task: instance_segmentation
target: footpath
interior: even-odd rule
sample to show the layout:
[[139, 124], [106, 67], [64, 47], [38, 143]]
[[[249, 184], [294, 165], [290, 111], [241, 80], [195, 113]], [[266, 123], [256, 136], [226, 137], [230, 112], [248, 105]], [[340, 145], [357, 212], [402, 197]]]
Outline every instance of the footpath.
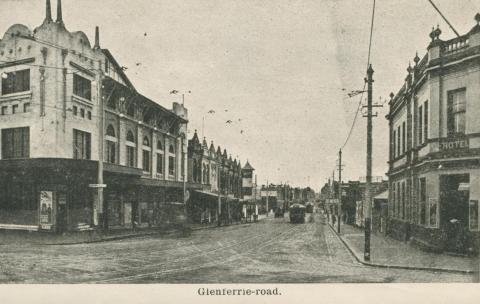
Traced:
[[[188, 235], [190, 231], [193, 231], [220, 227], [215, 223], [207, 224], [191, 224], [187, 230], [181, 227], [164, 227], [129, 229], [114, 229], [107, 231], [91, 230], [87, 231], [69, 232], [61, 234], [48, 232], [12, 230], [0, 230], [0, 246], [11, 245], [21, 245], [25, 246], [32, 245], [69, 245], [89, 243], [105, 242], [131, 238], [149, 236], [163, 236], [167, 235], [182, 236]], [[235, 223], [219, 226], [222, 227], [236, 225], [248, 225], [252, 222]], [[266, 216], [259, 216], [258, 221], [262, 220]]]
[[427, 252], [408, 243], [396, 240], [378, 233], [371, 233], [371, 249], [369, 262], [364, 262], [364, 230], [354, 226], [342, 224], [340, 234], [337, 233], [337, 224], [334, 228], [330, 222], [330, 227], [353, 255], [357, 261], [364, 265], [385, 268], [390, 268], [433, 271], [444, 272], [471, 274], [478, 270], [480, 258], [478, 257], [455, 256], [443, 253], [439, 253]]

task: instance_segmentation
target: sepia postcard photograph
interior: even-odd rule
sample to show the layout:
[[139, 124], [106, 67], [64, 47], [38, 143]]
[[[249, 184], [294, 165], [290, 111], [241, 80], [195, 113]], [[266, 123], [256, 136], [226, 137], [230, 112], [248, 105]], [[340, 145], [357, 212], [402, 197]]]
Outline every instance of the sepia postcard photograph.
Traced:
[[[83, 0], [0, 0], [0, 283], [2, 288], [34, 288], [39, 284], [117, 289], [161, 287], [190, 295], [195, 304], [198, 298], [280, 299], [289, 287], [336, 288], [374, 283], [379, 289], [416, 283], [442, 283], [460, 288], [480, 282], [480, 2], [473, 0]], [[5, 291], [0, 301], [8, 304]]]

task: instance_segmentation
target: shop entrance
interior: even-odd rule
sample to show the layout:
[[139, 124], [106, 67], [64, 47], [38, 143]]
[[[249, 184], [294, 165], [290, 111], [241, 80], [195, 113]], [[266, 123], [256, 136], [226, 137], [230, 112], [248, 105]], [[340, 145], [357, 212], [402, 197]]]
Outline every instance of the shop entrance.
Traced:
[[446, 238], [446, 251], [465, 253], [468, 247], [468, 209], [469, 191], [465, 189], [461, 186], [469, 183], [469, 174], [458, 174], [456, 175], [444, 175], [440, 177], [440, 222], [442, 230], [445, 232]]

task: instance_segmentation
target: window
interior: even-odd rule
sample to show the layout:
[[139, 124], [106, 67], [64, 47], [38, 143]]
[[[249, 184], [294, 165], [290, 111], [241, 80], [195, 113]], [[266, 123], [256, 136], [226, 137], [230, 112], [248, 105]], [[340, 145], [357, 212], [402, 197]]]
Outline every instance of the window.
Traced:
[[419, 145], [423, 144], [423, 108], [424, 107], [420, 106], [418, 112], [418, 143]]
[[438, 200], [434, 198], [429, 198], [429, 226], [432, 227], [436, 227], [437, 225], [437, 216], [438, 204]]
[[18, 110], [19, 105], [17, 104], [13, 105], [12, 106], [12, 114], [16, 114]]
[[143, 147], [142, 162], [142, 167], [143, 171], [148, 172], [150, 172], [151, 168], [150, 167], [150, 141], [148, 137], [146, 135], [143, 140], [143, 144], [144, 148]]
[[401, 131], [400, 126], [398, 126], [397, 131], [397, 156], [400, 156], [401, 154]]
[[474, 231], [478, 231], [479, 227], [479, 201], [477, 200], [470, 200], [469, 203], [469, 226], [470, 230]]
[[169, 159], [169, 175], [172, 175], [172, 177], [175, 173], [175, 151], [172, 144], [171, 146], [170, 144], [169, 149], [169, 154], [170, 152]]
[[85, 116], [85, 111], [82, 107], [80, 110], [80, 115], [83, 119]]
[[92, 115], [90, 110], [89, 112], [88, 110], [87, 115], [88, 120], [91, 120], [92, 119]]
[[404, 121], [402, 124], [402, 153], [405, 154], [406, 150], [406, 124]]
[[392, 158], [395, 159], [396, 157], [396, 132], [394, 129], [393, 134], [393, 138], [392, 151], [393, 149]]
[[164, 160], [163, 153], [163, 146], [161, 141], [159, 139], [157, 142], [157, 174], [163, 174], [163, 164]]
[[24, 103], [23, 105], [23, 109], [24, 113], [25, 113], [29, 112], [30, 104], [31, 103]]
[[396, 184], [394, 183], [392, 183], [392, 194], [391, 201], [392, 201], [390, 213], [392, 217], [395, 217], [395, 210], [396, 204], [395, 205], [396, 193]]
[[428, 138], [428, 129], [429, 125], [428, 118], [429, 114], [428, 109], [428, 101], [425, 101], [424, 104], [424, 118], [423, 116], [424, 122], [424, 134], [423, 139], [424, 137], [424, 142], [426, 142]]
[[127, 115], [131, 117], [134, 117], [134, 104], [132, 103], [128, 106], [127, 111]]
[[91, 137], [90, 133], [89, 133], [74, 129], [73, 132], [73, 141], [74, 159], [90, 159], [91, 147]]
[[8, 110], [8, 106], [2, 106], [1, 109], [1, 115], [7, 115], [8, 113], [7, 114]]
[[109, 61], [107, 60], [105, 60], [105, 71], [108, 75], [109, 71]]
[[466, 90], [464, 89], [457, 90], [448, 92], [447, 121], [447, 128], [449, 136], [460, 133], [461, 134], [465, 134], [465, 127], [466, 105]]
[[29, 127], [20, 128], [2, 129], [2, 159], [29, 158]]
[[13, 72], [6, 73], [7, 76], [4, 80], [2, 77], [2, 95], [5, 95], [19, 92], [30, 91], [30, 69]]
[[106, 132], [106, 139], [107, 137], [106, 144], [106, 154], [107, 162], [110, 163], [116, 163], [116, 145], [115, 130], [112, 125], [108, 125]]
[[73, 93], [78, 96], [84, 98], [88, 100], [91, 100], [91, 81], [79, 75], [75, 74], [73, 76]]
[[148, 172], [150, 172], [150, 152], [147, 150], [143, 150], [143, 163], [142, 167], [143, 171]]
[[401, 214], [401, 218], [404, 219], [406, 218], [406, 206], [405, 201], [406, 197], [405, 188], [405, 182], [402, 182], [401, 185], [401, 201], [402, 207]]
[[128, 131], [127, 133], [126, 140], [126, 145], [127, 166], [131, 167], [135, 167], [136, 161], [136, 159], [135, 154], [136, 156], [135, 149], [135, 138], [132, 131]]
[[72, 108], [72, 112], [74, 116], [77, 116], [78, 110], [77, 106], [73, 106]]
[[425, 178], [422, 178], [418, 179], [418, 190], [419, 212], [419, 224], [421, 225], [425, 225], [426, 223], [426, 180]]

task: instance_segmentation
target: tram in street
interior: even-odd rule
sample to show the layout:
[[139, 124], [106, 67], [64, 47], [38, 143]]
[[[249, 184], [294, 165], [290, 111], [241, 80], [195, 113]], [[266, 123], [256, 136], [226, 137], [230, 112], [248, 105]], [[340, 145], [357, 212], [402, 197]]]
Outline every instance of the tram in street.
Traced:
[[300, 204], [294, 204], [290, 207], [289, 212], [290, 222], [293, 223], [305, 223], [305, 215], [306, 207]]

